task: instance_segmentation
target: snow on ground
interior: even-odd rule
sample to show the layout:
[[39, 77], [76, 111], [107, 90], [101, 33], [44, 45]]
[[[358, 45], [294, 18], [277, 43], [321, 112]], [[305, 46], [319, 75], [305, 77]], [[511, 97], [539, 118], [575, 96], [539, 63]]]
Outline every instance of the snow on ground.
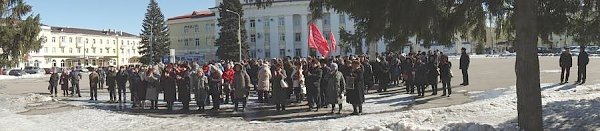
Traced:
[[38, 78], [42, 78], [50, 75], [40, 74], [26, 74], [28, 75], [18, 76], [2, 75], [0, 75], [0, 80], [6, 80], [19, 79], [23, 79]]
[[[396, 103], [398, 107], [392, 107], [389, 103], [385, 106], [381, 104], [366, 102], [365, 111], [372, 112], [361, 116], [322, 116], [307, 118], [300, 118], [277, 121], [247, 121], [238, 117], [210, 117], [191, 114], [172, 117], [154, 117], [147, 115], [135, 115], [107, 110], [98, 109], [83, 105], [80, 101], [63, 101], [67, 103], [85, 107], [81, 109], [40, 115], [22, 115], [17, 113], [24, 111], [26, 107], [41, 103], [56, 102], [51, 98], [42, 95], [30, 94], [20, 96], [0, 95], [0, 130], [517, 130], [516, 119], [517, 115], [515, 86], [482, 92], [465, 92], [472, 98], [473, 102], [454, 106], [417, 110], [382, 112], [389, 108], [395, 108], [406, 107], [413, 103], [413, 97], [390, 97], [372, 98]], [[600, 84], [581, 86], [544, 84], [542, 90], [544, 110], [544, 128], [554, 130], [600, 130], [600, 88]]]

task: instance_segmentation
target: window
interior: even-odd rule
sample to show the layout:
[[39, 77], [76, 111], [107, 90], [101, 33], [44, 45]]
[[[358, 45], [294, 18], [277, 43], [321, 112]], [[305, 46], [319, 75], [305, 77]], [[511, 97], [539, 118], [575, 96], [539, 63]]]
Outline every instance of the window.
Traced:
[[339, 20], [340, 24], [345, 24], [346, 23], [346, 19], [345, 15], [339, 15]]
[[88, 38], [86, 38], [85, 41], [86, 44], [89, 43]]
[[195, 25], [194, 28], [195, 28], [195, 32], [199, 32], [200, 30], [198, 25]]
[[127, 51], [127, 54], [131, 54], [131, 52], [129, 48]]
[[110, 52], [109, 48], [107, 48], [106, 51], [107, 54], [111, 53]]
[[113, 53], [116, 53], [116, 49], [113, 49]]
[[253, 19], [249, 21], [250, 28], [251, 27], [255, 27], [256, 25], [256, 20]]
[[44, 47], [44, 53], [48, 53], [48, 47]]
[[296, 42], [300, 42], [301, 40], [301, 33], [295, 33], [295, 40]]
[[264, 35], [265, 43], [269, 43], [270, 41], [270, 33], [264, 33]]
[[184, 45], [187, 46], [189, 45], [189, 43], [188, 39], [185, 39], [184, 41]]
[[113, 40], [113, 45], [116, 45], [116, 40]]
[[285, 33], [281, 33], [280, 36], [280, 41], [285, 41]]
[[96, 44], [96, 39], [91, 40], [93, 41], [93, 44]]
[[61, 53], [65, 53], [65, 48], [61, 48]]
[[285, 49], [280, 49], [280, 57], [282, 57], [286, 56]]
[[56, 47], [53, 47], [52, 49], [52, 53], [56, 53]]
[[100, 48], [99, 53], [103, 53], [103, 49], [101, 49]]
[[253, 34], [251, 35], [250, 36], [250, 41], [252, 42], [256, 42], [256, 36], [257, 35]]
[[265, 58], [270, 58], [271, 56], [270, 57], [270, 53], [269, 49], [265, 49]]
[[285, 18], [283, 17], [279, 17], [279, 26], [285, 26]]
[[85, 51], [85, 53], [89, 53], [89, 49], [87, 48], [83, 51]]
[[73, 48], [69, 48], [69, 53], [73, 53]]
[[211, 25], [209, 24], [205, 24], [205, 30], [206, 32], [210, 32], [211, 30]]
[[52, 41], [53, 43], [56, 42], [56, 38], [54, 37], [52, 37]]
[[65, 42], [65, 36], [61, 36], [60, 39], [61, 42]]
[[73, 41], [72, 37], [69, 37], [69, 43], [73, 43]]
[[300, 26], [300, 22], [301, 24], [300, 19], [295, 19], [298, 17], [294, 17], [294, 21], [293, 22], [294, 26]]
[[188, 33], [188, 26], [184, 26], [184, 33]]
[[269, 27], [270, 25], [270, 18], [269, 17], [265, 17], [264, 20], [264, 25], [265, 27]]
[[130, 41], [127, 41], [127, 45], [130, 45]]
[[34, 61], [34, 66], [37, 67], [39, 67], [39, 61], [37, 60]]
[[122, 40], [121, 43], [122, 46], [124, 44], [124, 40]]
[[65, 67], [65, 61], [63, 60], [61, 60], [60, 65], [61, 63], [61, 67]]
[[102, 39], [99, 40], [101, 45], [102, 43], [103, 45], [103, 40]]
[[200, 39], [198, 38], [195, 39], [196, 46], [200, 46]]
[[81, 48], [78, 48], [78, 49], [77, 53], [81, 53]]
[[121, 49], [121, 54], [125, 54], [124, 51], [124, 49]]
[[295, 49], [295, 55], [296, 57], [300, 57], [301, 55], [301, 49]]
[[136, 49], [132, 49], [132, 52], [135, 53], [136, 53]]

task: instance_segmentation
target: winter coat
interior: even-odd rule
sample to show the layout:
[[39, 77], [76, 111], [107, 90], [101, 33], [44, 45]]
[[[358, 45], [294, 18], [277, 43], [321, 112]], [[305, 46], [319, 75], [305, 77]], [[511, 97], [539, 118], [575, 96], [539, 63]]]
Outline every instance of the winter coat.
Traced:
[[233, 82], [232, 86], [233, 92], [233, 98], [236, 99], [247, 99], [250, 85], [250, 78], [248, 74], [242, 69], [241, 71], [235, 72], [234, 76], [233, 77]]
[[427, 68], [425, 64], [419, 64], [415, 65], [415, 84], [427, 84], [428, 81], [427, 76]]
[[69, 73], [71, 83], [76, 84], [78, 84], [80, 79], [82, 78], [80, 77], [82, 77], [80, 72], [78, 71], [71, 71], [70, 74]]
[[90, 88], [93, 89], [97, 88], [98, 87], [99, 79], [99, 74], [95, 72], [91, 72], [93, 73], [90, 73], [89, 78]]
[[309, 68], [305, 76], [307, 81], [306, 82], [307, 90], [319, 90], [320, 88], [320, 83], [322, 78], [322, 74], [323, 72], [320, 68], [316, 68], [310, 67], [312, 68]]
[[289, 87], [285, 88], [281, 86], [281, 81], [285, 79], [287, 77], [285, 73], [285, 71], [280, 71], [280, 74], [276, 75], [273, 75], [272, 90], [272, 99], [269, 100], [274, 104], [287, 104], [289, 89], [290, 89]]
[[585, 51], [581, 52], [578, 56], [578, 66], [587, 66], [589, 62], [589, 54], [586, 52]]
[[176, 86], [176, 81], [175, 77], [177, 77], [175, 73], [173, 72], [165, 72], [163, 76], [162, 76], [160, 80], [160, 84], [164, 94], [164, 100], [167, 102], [172, 102], [177, 101]]
[[365, 90], [364, 85], [363, 72], [365, 71], [361, 68], [351, 71], [351, 72], [350, 76], [345, 79], [345, 82], [348, 82], [346, 88], [346, 102], [355, 105], [363, 104], [365, 100], [364, 91]]
[[461, 67], [458, 69], [464, 70], [468, 70], [470, 62], [470, 58], [468, 54], [466, 53], [462, 53], [460, 59], [460, 63], [459, 67]]
[[151, 74], [146, 74], [146, 84], [147, 82], [145, 97], [148, 101], [149, 100], [157, 101], [158, 99], [159, 94], [160, 90], [159, 88], [161, 88], [163, 84], [162, 78], [158, 73], [155, 73]]
[[60, 77], [59, 83], [61, 86], [61, 90], [68, 90], [69, 88], [69, 75], [65, 73], [63, 73]]
[[208, 78], [205, 76], [198, 76], [195, 72], [193, 75], [192, 73], [190, 84], [191, 82], [191, 87], [194, 91], [195, 97], [195, 99], [197, 103], [202, 102], [204, 103], [208, 97], [208, 86], [207, 88]]
[[438, 66], [440, 74], [440, 79], [441, 77], [442, 81], [448, 80], [452, 77], [451, 70], [451, 66], [452, 66], [451, 62], [446, 62], [448, 63], [440, 63]]
[[324, 103], [327, 104], [341, 104], [345, 101], [343, 95], [345, 92], [345, 85], [346, 87], [345, 79], [343, 75], [340, 71], [337, 71], [330, 73], [330, 75], [327, 75], [328, 82], [327, 86], [323, 88], [327, 88]]
[[560, 57], [559, 61], [560, 67], [564, 68], [568, 68], [572, 67], [572, 55], [568, 53], [564, 52], [563, 52]]
[[106, 83], [109, 88], [107, 89], [112, 90], [117, 89], [115, 88], [117, 83], [116, 80], [117, 72], [111, 71], [107, 74], [106, 81]]
[[128, 74], [130, 74], [125, 71], [119, 71], [116, 76], [117, 87], [118, 86], [120, 88], [125, 88], [126, 86], [126, 84], [129, 78], [128, 79]]
[[438, 75], [439, 77], [439, 72], [437, 68], [435, 63], [433, 62], [431, 62], [427, 64], [427, 68], [428, 74], [427, 72], [428, 76], [427, 75], [428, 79], [428, 84], [437, 84], [439, 82]]
[[59, 73], [52, 73], [51, 77], [50, 78], [49, 82], [52, 87], [60, 85], [59, 84], [60, 78]]
[[138, 100], [144, 100], [145, 98], [145, 96], [146, 90], [142, 88], [144, 88], [142, 79], [140, 75], [140, 73], [133, 73], [129, 76], [130, 78], [130, 83], [132, 91], [133, 93], [135, 89], [135, 99]]
[[264, 66], [258, 73], [258, 86], [257, 90], [264, 91], [271, 91], [271, 81], [272, 77], [270, 69], [269, 70], [268, 66]]
[[190, 74], [191, 76], [190, 71], [180, 72], [176, 80], [177, 84], [178, 101], [183, 102], [187, 102], [191, 101], [191, 98], [190, 91], [191, 93], [190, 84], [191, 86], [190, 81], [191, 81]]

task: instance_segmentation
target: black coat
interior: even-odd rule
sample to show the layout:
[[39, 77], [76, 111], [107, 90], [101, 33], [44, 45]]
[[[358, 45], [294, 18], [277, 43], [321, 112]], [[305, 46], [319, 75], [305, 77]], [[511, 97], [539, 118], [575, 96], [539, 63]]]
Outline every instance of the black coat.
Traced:
[[[347, 77], [346, 80], [347, 84], [351, 86], [353, 87], [346, 87], [346, 101], [351, 104], [355, 105], [362, 104], [365, 102], [365, 94], [364, 89], [365, 91], [364, 84], [364, 77], [363, 79], [364, 73], [363, 75], [364, 71], [361, 67], [359, 69], [351, 71], [351, 73], [350, 77]], [[350, 84], [347, 83], [352, 83]]]
[[121, 87], [125, 87], [128, 80], [129, 79], [128, 76], [129, 73], [125, 71], [121, 71], [117, 73], [116, 78], [117, 86]]
[[428, 82], [427, 75], [427, 69], [426, 64], [419, 64], [415, 65], [415, 84], [426, 84]]
[[190, 79], [191, 81], [190, 73], [188, 72], [184, 72], [186, 73], [182, 73], [179, 75], [179, 79], [177, 79], [177, 87], [178, 97], [178, 101], [183, 102], [187, 102], [191, 101], [190, 90]]
[[161, 87], [164, 92], [164, 100], [167, 102], [172, 102], [177, 101], [176, 90], [176, 86], [175, 77], [176, 77], [174, 73], [170, 73], [169, 76], [163, 75], [161, 78], [160, 83]]
[[584, 51], [585, 52], [581, 52], [578, 57], [578, 66], [587, 66], [589, 62], [589, 57], [588, 53]]
[[560, 57], [559, 61], [560, 67], [564, 68], [568, 68], [572, 67], [572, 55], [569, 53], [563, 52]]
[[470, 60], [470, 58], [468, 54], [464, 53], [461, 54], [459, 69], [466, 70], [469, 68]]
[[428, 78], [428, 84], [437, 84], [439, 80], [438, 77], [440, 75], [435, 63], [433, 62], [431, 62], [427, 64]]
[[110, 91], [110, 88], [115, 88], [117, 83], [116, 81], [117, 73], [112, 71], [111, 71], [107, 73], [106, 79], [106, 83], [109, 88]]
[[450, 70], [452, 65], [451, 62], [447, 62], [449, 63], [440, 63], [438, 66], [440, 74], [440, 78], [443, 80], [449, 80], [452, 76], [451, 72]]
[[320, 89], [321, 77], [322, 79], [323, 71], [319, 68], [312, 68], [312, 67], [308, 69], [307, 73], [305, 73], [306, 81], [307, 90], [311, 90], [318, 89], [316, 90]]

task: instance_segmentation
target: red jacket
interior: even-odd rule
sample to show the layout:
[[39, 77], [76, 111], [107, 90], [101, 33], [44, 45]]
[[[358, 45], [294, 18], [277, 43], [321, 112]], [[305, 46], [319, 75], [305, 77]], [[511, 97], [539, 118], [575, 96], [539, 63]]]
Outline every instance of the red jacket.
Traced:
[[233, 83], [233, 80], [235, 72], [233, 69], [226, 69], [226, 70], [223, 74], [222, 76], [225, 82], [227, 82], [231, 84]]

